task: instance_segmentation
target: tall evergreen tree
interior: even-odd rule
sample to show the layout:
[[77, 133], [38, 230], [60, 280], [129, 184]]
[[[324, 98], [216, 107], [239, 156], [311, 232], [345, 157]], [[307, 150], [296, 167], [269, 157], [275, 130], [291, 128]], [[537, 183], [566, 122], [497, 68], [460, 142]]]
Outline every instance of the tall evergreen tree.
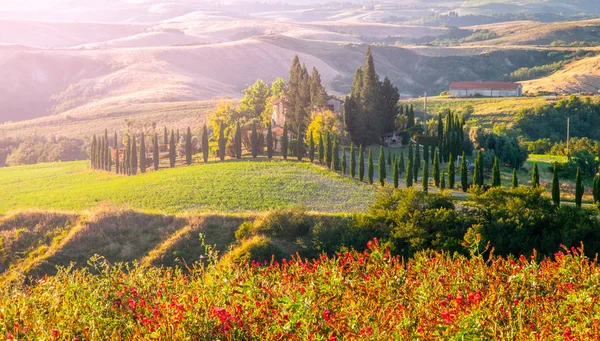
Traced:
[[318, 110], [322, 108], [326, 107], [328, 95], [321, 81], [321, 77], [317, 69], [313, 66], [312, 73], [310, 80], [310, 98], [311, 106], [313, 110]]
[[166, 147], [169, 143], [169, 134], [166, 126], [164, 127], [163, 138], [163, 143]]
[[146, 162], [146, 158], [147, 152], [146, 154], [145, 138], [144, 134], [142, 131], [140, 143], [139, 162], [139, 168], [141, 173], [145, 173], [146, 171], [147, 166]]
[[327, 139], [326, 152], [326, 156], [325, 160], [328, 168], [331, 169], [332, 163], [332, 157], [333, 159], [332, 151], [333, 153], [332, 147], [332, 143], [331, 136], [328, 132], [326, 139]]
[[334, 136], [332, 150], [333, 155], [332, 156], [332, 167], [334, 171], [340, 171], [341, 169], [340, 164], [339, 147], [337, 139], [338, 138]]
[[268, 123], [266, 143], [267, 145], [267, 155], [269, 160], [272, 159], [273, 155], [273, 139], [272, 128], [271, 123]]
[[236, 158], [241, 160], [242, 156], [242, 136], [240, 126], [238, 121], [236, 124], [235, 138], [235, 142], [234, 140]]
[[383, 148], [381, 145], [380, 150], [378, 162], [379, 164], [379, 171], [378, 176], [382, 187], [385, 186], [386, 176], [386, 160]]
[[554, 165], [553, 170], [552, 191], [552, 199], [556, 207], [560, 207], [560, 190], [558, 177], [558, 173], [556, 167], [556, 165]]
[[129, 134], [127, 137], [126, 153], [125, 151], [124, 166], [125, 170], [124, 174], [129, 175], [127, 176], [131, 175], [131, 156], [132, 146], [131, 137]]
[[365, 167], [364, 164], [364, 154], [363, 147], [361, 144], [359, 147], [358, 170], [359, 178], [359, 180], [362, 182], [364, 178]]
[[[298, 161], [302, 161], [305, 151], [304, 147], [303, 134], [299, 134], [297, 139], [296, 148], [296, 153]], [[298, 131], [302, 131], [301, 124], [298, 129]]]
[[322, 134], [319, 134], [319, 150], [318, 154], [319, 160], [319, 164], [321, 164], [322, 165], [325, 159], [325, 147], [323, 138]]
[[534, 163], [532, 174], [532, 180], [531, 184], [532, 188], [537, 188], [540, 186], [539, 179], [539, 172], [537, 164], [537, 163], [538, 162]]
[[429, 153], [429, 149], [427, 145], [425, 143], [423, 146], [423, 159], [424, 163], [429, 163], [429, 157], [430, 159]]
[[391, 151], [388, 150], [387, 159], [387, 163], [389, 167], [390, 165], [391, 167], [392, 163]]
[[495, 157], [492, 171], [492, 187], [500, 187], [501, 185], [500, 173], [498, 161], [498, 157]]
[[582, 180], [580, 168], [578, 166], [577, 170], [576, 177], [575, 200], [577, 208], [582, 206], [582, 200], [584, 193], [585, 189]]
[[[224, 136], [224, 132], [225, 128], [223, 123], [221, 123], [220, 126], [219, 138], [218, 142], [219, 152], [219, 157], [221, 161], [223, 161], [225, 157], [226, 141]], [[174, 164], [174, 160], [170, 163]], [[173, 138], [173, 131], [171, 135]], [[174, 165], [170, 166], [174, 168]], [[173, 140], [173, 139], [174, 138], [170, 139]]]
[[158, 135], [159, 134], [155, 133], [153, 141], [153, 163], [154, 169], [156, 172], [159, 168], [160, 156], [160, 152], [158, 139]]
[[115, 131], [114, 136], [113, 147], [115, 151], [115, 173], [118, 174], [119, 172], [119, 161], [116, 159], [118, 155], [119, 146], [117, 133]]
[[115, 151], [115, 172], [116, 174], [120, 174], [120, 156], [119, 154], [120, 152], [118, 148]]
[[477, 186], [483, 186], [484, 183], [483, 168], [482, 152], [480, 151], [479, 150], [475, 161], [474, 175], [473, 184]]
[[350, 152], [350, 174], [353, 179], [356, 175], [356, 160], [354, 143], [351, 143]]
[[309, 138], [309, 158], [311, 163], [314, 162], [315, 156], [315, 145], [313, 136], [313, 132], [311, 130]]
[[132, 137], [131, 144], [130, 166], [131, 168], [131, 175], [135, 175], [137, 174], [138, 164], [138, 160], [137, 145], [135, 133]]
[[252, 125], [251, 138], [251, 142], [252, 156], [254, 159], [257, 158], [258, 154], [258, 134], [256, 124], [256, 122], [253, 122]]
[[518, 188], [518, 181], [517, 172], [516, 168], [513, 168], [512, 181], [512, 188], [514, 189]]
[[445, 176], [445, 172], [443, 170], [442, 172], [440, 186], [440, 188], [442, 191], [445, 190], [446, 186]]
[[367, 169], [369, 182], [371, 184], [373, 184], [374, 174], [374, 167], [372, 154], [372, 150], [373, 149], [369, 148], [368, 161], [368, 171]]
[[412, 161], [409, 157], [407, 164], [406, 173], [406, 186], [407, 188], [411, 188], [413, 183], [413, 177], [412, 173], [413, 173]]
[[104, 140], [105, 145], [104, 150], [104, 170], [110, 171], [110, 166], [111, 160], [109, 144], [108, 132], [107, 129], [105, 129]]
[[284, 125], [283, 134], [281, 140], [281, 150], [284, 160], [287, 160], [288, 153], [289, 139], [288, 134], [287, 121]]
[[448, 184], [450, 189], [454, 189], [455, 183], [455, 172], [454, 159], [451, 153], [449, 160], [448, 167]]
[[191, 165], [192, 161], [193, 151], [192, 139], [192, 135], [191, 128], [188, 126], [186, 135], [185, 148], [186, 159], [186, 163], [188, 166]]
[[175, 134], [173, 130], [172, 130], [170, 135], [169, 144], [169, 154], [170, 168], [174, 168], [176, 163], [176, 149]]
[[414, 126], [415, 124], [414, 109], [412, 105], [412, 103], [409, 108], [407, 110], [407, 123], [406, 125], [407, 129], [408, 129]]
[[409, 142], [408, 151], [408, 161], [410, 161], [412, 165], [413, 160], [414, 162], [413, 146], [412, 142], [413, 141]]
[[342, 159], [341, 163], [342, 169], [342, 174], [346, 175], [347, 173], [347, 158], [346, 153], [343, 147], [342, 148], [341, 152], [342, 154]]
[[402, 175], [405, 169], [405, 165], [403, 151], [401, 151], [400, 154], [398, 161], [398, 169], [399, 175]]
[[179, 143], [180, 139], [180, 133], [179, 129], [177, 129], [176, 134], [176, 144]]
[[421, 161], [420, 148], [419, 144], [417, 143], [415, 147], [415, 154], [413, 166], [414, 167], [413, 171], [414, 181], [417, 182], [418, 180], [418, 175], [420, 168]]
[[91, 167], [92, 169], [96, 169], [96, 165], [97, 145], [97, 139], [95, 133], [93, 136], [90, 152], [90, 161]]
[[440, 168], [437, 147], [434, 151], [433, 168], [433, 178], [435, 186], [439, 188], [440, 184]]
[[461, 183], [461, 187], [463, 192], [467, 192], [468, 188], [468, 170], [466, 164], [466, 159], [464, 151], [462, 154], [462, 159], [460, 169]]
[[202, 134], [202, 145], [203, 159], [204, 163], [207, 163], [208, 161], [209, 151], [208, 132], [206, 124], [204, 124]]
[[398, 163], [398, 158], [394, 159], [392, 166], [393, 167], [392, 171], [392, 175], [394, 186], [394, 188], [398, 188], [399, 184], [399, 180]]
[[423, 192], [428, 193], [429, 175], [428, 162], [424, 161], [423, 162], [423, 166], [422, 183]]
[[[598, 203], [600, 200], [600, 176], [596, 176], [594, 177], [593, 186], [593, 191], [592, 189], [594, 203]], [[555, 174], [556, 172], [556, 165], [555, 167]]]

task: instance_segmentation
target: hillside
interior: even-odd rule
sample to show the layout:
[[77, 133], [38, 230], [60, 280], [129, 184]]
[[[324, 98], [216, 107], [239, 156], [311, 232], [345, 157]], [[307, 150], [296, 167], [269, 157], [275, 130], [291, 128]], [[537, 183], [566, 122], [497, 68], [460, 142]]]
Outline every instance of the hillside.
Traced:
[[600, 57], [591, 57], [569, 63], [564, 66], [557, 71], [546, 77], [541, 78], [529, 81], [522, 82], [524, 91], [536, 94], [540, 92], [565, 94], [581, 92], [592, 93], [597, 93], [600, 89]]

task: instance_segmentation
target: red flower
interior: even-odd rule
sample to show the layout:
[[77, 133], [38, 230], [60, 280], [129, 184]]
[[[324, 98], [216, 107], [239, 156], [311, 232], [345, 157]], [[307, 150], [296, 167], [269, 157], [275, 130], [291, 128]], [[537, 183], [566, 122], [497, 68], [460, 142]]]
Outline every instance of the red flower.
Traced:
[[325, 310], [323, 313], [323, 318], [327, 321], [329, 322], [331, 317], [331, 312], [329, 310]]
[[52, 333], [52, 337], [54, 338], [58, 338], [60, 334], [60, 332], [56, 329], [54, 329], [50, 332]]

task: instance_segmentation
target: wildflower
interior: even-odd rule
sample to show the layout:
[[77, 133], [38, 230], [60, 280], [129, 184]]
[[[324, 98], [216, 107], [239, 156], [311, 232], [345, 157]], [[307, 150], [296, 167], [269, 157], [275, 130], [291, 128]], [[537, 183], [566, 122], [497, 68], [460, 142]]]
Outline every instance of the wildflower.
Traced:
[[60, 334], [60, 332], [56, 329], [52, 329], [51, 334], [52, 332], [52, 337], [54, 338], [58, 338]]
[[323, 313], [323, 318], [327, 321], [329, 322], [331, 317], [331, 312], [329, 310], [325, 310]]

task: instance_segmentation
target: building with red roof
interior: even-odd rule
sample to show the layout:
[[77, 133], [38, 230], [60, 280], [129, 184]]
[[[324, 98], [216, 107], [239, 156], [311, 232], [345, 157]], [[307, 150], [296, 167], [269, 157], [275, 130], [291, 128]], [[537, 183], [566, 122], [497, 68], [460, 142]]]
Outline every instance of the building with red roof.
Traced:
[[506, 82], [453, 82], [450, 86], [449, 92], [451, 97], [472, 97], [476, 96], [491, 97], [517, 97], [522, 96], [522, 85], [518, 83]]

